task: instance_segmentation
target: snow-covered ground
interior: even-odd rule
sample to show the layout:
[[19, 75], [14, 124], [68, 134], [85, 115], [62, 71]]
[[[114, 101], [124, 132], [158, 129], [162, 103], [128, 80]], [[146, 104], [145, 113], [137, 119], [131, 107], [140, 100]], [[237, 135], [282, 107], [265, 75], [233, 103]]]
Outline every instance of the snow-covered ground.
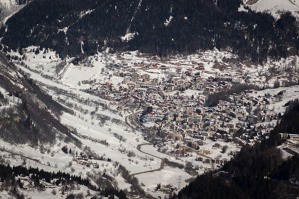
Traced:
[[274, 89], [267, 89], [259, 91], [258, 91], [255, 93], [254, 93], [250, 95], [256, 97], [261, 96], [265, 96], [265, 94], [269, 94], [276, 95], [280, 93], [282, 93], [281, 99], [277, 101], [270, 104], [268, 108], [270, 110], [274, 110], [277, 114], [279, 113], [283, 114], [288, 106], [286, 106], [287, 102], [299, 99], [299, 85], [294, 85], [296, 86], [286, 87], [282, 87]]
[[[107, 63], [101, 55], [95, 58], [89, 58], [92, 64], [90, 66], [84, 65], [75, 65], [71, 63], [62, 64], [66, 60], [61, 60], [53, 52], [41, 50], [40, 54], [35, 53], [36, 48], [30, 48], [25, 55], [24, 61], [18, 65], [22, 70], [41, 85], [49, 93], [56, 99], [65, 100], [64, 105], [72, 104], [74, 107], [74, 114], [64, 113], [60, 118], [62, 123], [76, 130], [76, 136], [83, 142], [83, 147], [89, 147], [92, 152], [107, 159], [112, 159], [111, 163], [95, 161], [101, 166], [98, 169], [88, 168], [78, 164], [73, 161], [73, 156], [69, 154], [65, 154], [61, 151], [62, 143], [57, 142], [56, 146], [44, 146], [50, 151], [47, 153], [42, 153], [37, 149], [26, 146], [10, 146], [5, 143], [1, 145], [10, 150], [13, 148], [14, 153], [22, 155], [40, 160], [40, 162], [32, 161], [25, 161], [25, 165], [36, 167], [50, 171], [63, 171], [68, 172], [85, 177], [88, 172], [106, 171], [117, 180], [119, 188], [129, 190], [130, 186], [116, 171], [113, 162], [118, 162], [126, 168], [132, 173], [146, 172], [150, 170], [159, 169], [162, 160], [137, 150], [137, 146], [145, 142], [142, 137], [141, 132], [129, 130], [125, 123], [126, 114], [122, 115], [114, 111], [116, 106], [112, 105], [107, 101], [96, 96], [80, 91], [86, 88], [86, 84], [78, 83], [87, 80], [95, 80], [95, 84], [100, 82], [104, 82], [105, 78], [116, 85], [123, 81], [119, 77], [109, 76], [111, 74], [101, 74], [103, 68]], [[149, 178], [140, 178], [136, 175], [139, 180], [148, 187], [156, 186], [156, 181], [149, 180]], [[100, 102], [109, 105], [109, 109], [105, 110], [95, 107], [94, 102]], [[104, 123], [94, 116], [100, 114], [111, 118]], [[24, 158], [19, 160], [12, 160], [9, 164], [16, 165], [24, 164]], [[167, 185], [173, 181], [170, 177], [164, 177], [161, 182]], [[181, 170], [182, 182], [191, 176], [182, 170]], [[68, 145], [72, 150], [77, 150], [79, 154], [81, 151], [74, 146]], [[55, 88], [67, 94], [57, 94]], [[184, 166], [185, 160], [175, 160]], [[172, 169], [168, 169], [160, 171], [167, 174]], [[122, 122], [118, 124], [114, 123], [113, 118]], [[3, 153], [9, 157], [9, 153], [3, 151]], [[116, 138], [119, 134], [123, 139]], [[98, 142], [105, 141], [106, 145]], [[153, 175], [160, 175], [158, 171]], [[111, 62], [120, 62], [115, 59]], [[94, 112], [93, 116], [90, 112]]]
[[[284, 12], [290, 11], [292, 14], [298, 18], [299, 16], [299, 1], [297, 0], [259, 0], [255, 2], [257, 3], [249, 4], [248, 5], [251, 9], [256, 11], [259, 12], [266, 12], [271, 13], [274, 17], [279, 18], [280, 14]], [[252, 1], [249, 0], [249, 1], [246, 0], [247, 3]]]
[[[41, 49], [39, 53], [36, 53], [37, 47], [30, 47], [24, 53], [24, 58], [21, 62], [17, 61], [16, 65], [53, 97], [53, 99], [74, 110], [74, 114], [64, 113], [60, 118], [61, 122], [76, 131], [74, 135], [83, 142], [83, 147], [89, 147], [92, 152], [107, 159], [111, 158], [112, 162], [93, 160], [101, 166], [97, 169], [85, 167], [74, 162], [71, 154], [64, 154], [61, 150], [63, 143], [58, 140], [55, 146], [44, 146], [50, 149], [48, 153], [43, 153], [38, 149], [27, 146], [12, 146], [2, 141], [0, 145], [19, 154], [23, 154], [29, 157], [39, 159], [41, 162], [25, 161], [25, 165], [42, 168], [51, 171], [61, 170], [86, 177], [88, 172], [107, 172], [116, 179], [119, 188], [129, 190], [131, 185], [118, 173], [114, 163], [118, 163], [124, 166], [131, 174], [135, 174], [143, 188], [149, 193], [156, 197], [166, 195], [161, 191], [156, 191], [157, 184], [170, 185], [177, 189], [183, 187], [192, 176], [182, 169], [165, 164], [161, 171], [148, 172], [160, 168], [162, 159], [166, 158], [170, 161], [185, 166], [188, 162], [197, 167], [197, 174], [201, 174], [207, 170], [220, 165], [215, 165], [194, 160], [198, 157], [229, 160], [235, 152], [240, 151], [239, 147], [231, 143], [227, 143], [221, 140], [216, 141], [221, 147], [214, 148], [215, 141], [206, 140], [206, 144], [200, 149], [210, 151], [209, 157], [196, 153], [183, 157], [176, 157], [159, 152], [153, 145], [142, 145], [138, 151], [138, 145], [147, 143], [143, 138], [141, 132], [131, 129], [126, 123], [126, 118], [132, 113], [118, 110], [120, 105], [116, 102], [101, 98], [95, 94], [90, 94], [84, 91], [90, 89], [99, 90], [101, 85], [107, 85], [111, 84], [116, 88], [120, 86], [126, 87], [125, 78], [114, 74], [119, 66], [136, 73], [149, 75], [151, 79], [156, 78], [160, 80], [166, 77], [165, 71], [162, 66], [175, 77], [176, 71], [180, 68], [183, 72], [198, 71], [194, 66], [205, 66], [200, 72], [203, 79], [216, 76], [231, 77], [234, 82], [245, 82], [243, 76], [249, 77], [251, 82], [263, 81], [265, 87], [272, 87], [277, 77], [268, 77], [268, 83], [265, 80], [270, 68], [279, 70], [289, 65], [296, 58], [291, 58], [274, 62], [270, 61], [264, 65], [228, 64], [224, 60], [237, 58], [229, 52], [221, 52], [216, 49], [187, 56], [175, 56], [166, 60], [150, 57], [137, 52], [129, 52], [118, 54], [112, 54], [100, 53], [86, 59], [78, 64], [72, 64], [73, 58], [62, 60], [53, 51]], [[297, 98], [298, 86], [293, 87], [262, 90], [252, 94], [253, 97], [263, 96], [267, 93], [274, 95], [285, 89], [283, 99], [272, 104], [269, 108], [284, 113], [284, 104], [289, 100]], [[188, 89], [180, 94], [187, 96], [200, 96], [202, 92]], [[11, 159], [11, 165], [17, 165], [24, 164], [24, 160]], [[68, 147], [80, 153], [82, 150], [69, 143]], [[9, 152], [3, 150], [1, 154], [9, 156]], [[217, 64], [226, 67], [226, 71], [219, 68]], [[221, 148], [227, 146], [226, 152], [222, 153]], [[286, 79], [286, 76], [280, 75], [280, 80]], [[109, 118], [104, 121], [97, 116]], [[148, 64], [150, 68], [141, 67]], [[107, 105], [106, 109], [99, 104]], [[169, 95], [176, 95], [170, 91]]]
[[166, 194], [159, 191], [156, 191], [157, 185], [160, 184], [161, 186], [170, 185], [173, 187], [181, 188], [185, 187], [188, 183], [187, 184], [186, 180], [192, 177], [181, 169], [169, 167], [168, 166], [163, 169], [164, 170], [154, 172], [141, 174], [137, 176], [138, 180], [144, 184], [143, 188], [149, 193], [153, 196], [157, 198], [160, 196], [160, 197], [164, 197]]
[[5, 24], [6, 21], [14, 14], [20, 10], [20, 9], [24, 7], [24, 5], [18, 5], [16, 1], [17, 0], [0, 0], [0, 8], [1, 12], [0, 17], [1, 25]]

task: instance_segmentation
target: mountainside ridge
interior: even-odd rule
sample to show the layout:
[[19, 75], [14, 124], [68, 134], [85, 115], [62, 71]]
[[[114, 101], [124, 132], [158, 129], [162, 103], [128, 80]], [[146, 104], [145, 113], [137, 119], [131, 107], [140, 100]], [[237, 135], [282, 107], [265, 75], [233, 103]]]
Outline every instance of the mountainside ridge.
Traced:
[[[241, 0], [228, 1], [224, 0], [218, 0], [216, 6], [214, 1], [197, 1], [193, 0], [188, 2], [168, 0], [164, 1], [112, 1], [86, 1], [80, 0], [72, 1], [64, 0], [60, 1], [36, 0], [29, 4], [9, 19], [1, 30], [2, 44], [16, 51], [32, 45], [53, 49], [63, 57], [68, 55], [77, 57], [91, 55], [109, 48], [113, 51], [134, 50], [163, 56], [179, 53], [188, 53], [215, 48], [220, 49], [230, 49], [239, 55], [241, 59], [249, 59], [262, 62], [268, 57], [278, 58], [297, 54], [299, 45], [298, 29], [296, 25], [296, 19], [289, 14], [282, 14], [281, 18], [277, 20], [267, 13], [256, 13], [249, 10], [242, 12], [237, 11], [242, 3]], [[130, 39], [122, 39], [127, 33], [131, 33]]]

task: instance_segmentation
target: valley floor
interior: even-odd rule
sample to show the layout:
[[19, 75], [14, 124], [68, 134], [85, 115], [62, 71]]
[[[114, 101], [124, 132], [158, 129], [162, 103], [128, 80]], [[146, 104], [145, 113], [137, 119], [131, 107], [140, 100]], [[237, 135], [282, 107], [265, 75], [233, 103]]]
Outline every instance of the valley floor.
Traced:
[[[131, 182], [119, 172], [118, 165], [125, 167], [131, 177], [137, 178], [142, 189], [155, 198], [167, 196], [172, 192], [176, 192], [189, 183], [192, 178], [209, 170], [219, 168], [233, 157], [244, 144], [252, 144], [265, 138], [278, 119], [278, 115], [284, 112], [286, 102], [298, 98], [299, 86], [272, 88], [279, 79], [280, 86], [286, 85], [287, 81], [293, 82], [298, 81], [298, 74], [294, 73], [291, 80], [282, 68], [292, 60], [268, 63], [264, 66], [237, 63], [234, 55], [227, 52], [205, 52], [185, 57], [173, 57], [166, 61], [133, 52], [116, 55], [99, 54], [88, 58], [77, 65], [72, 64], [73, 59], [61, 60], [53, 51], [35, 54], [32, 46], [24, 55], [25, 59], [13, 62], [22, 73], [29, 77], [56, 101], [73, 112], [63, 112], [59, 118], [60, 122], [68, 127], [74, 136], [84, 144], [80, 149], [73, 144], [57, 139], [55, 145], [45, 145], [41, 148], [24, 145], [14, 145], [1, 141], [0, 152], [4, 162], [14, 165], [21, 165], [35, 167], [49, 171], [62, 171], [87, 178], [92, 175], [105, 174], [115, 179], [113, 186], [130, 193], [133, 189]], [[248, 92], [224, 93], [233, 88], [238, 82], [264, 89], [259, 91], [252, 89]], [[220, 92], [224, 95], [228, 95], [226, 99], [220, 99], [218, 105], [206, 107], [208, 97]], [[38, 193], [28, 192], [28, 197], [37, 198], [41, 195], [58, 198], [46, 190]], [[83, 157], [86, 151], [92, 152], [95, 157]], [[259, 130], [263, 134], [251, 134], [254, 129]], [[274, 70], [277, 75], [269, 74], [268, 70]], [[77, 191], [88, 192], [82, 188]], [[223, 60], [234, 60], [229, 63]], [[6, 91], [0, 88], [1, 94]], [[68, 152], [62, 151], [63, 146]]]

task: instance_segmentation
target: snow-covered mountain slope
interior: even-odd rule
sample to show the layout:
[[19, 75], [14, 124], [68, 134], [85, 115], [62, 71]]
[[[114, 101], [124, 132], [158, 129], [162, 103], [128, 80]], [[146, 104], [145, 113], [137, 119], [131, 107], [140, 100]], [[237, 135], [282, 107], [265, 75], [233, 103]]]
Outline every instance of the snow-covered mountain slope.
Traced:
[[1, 24], [4, 24], [10, 16], [11, 16], [17, 12], [23, 7], [26, 2], [27, 1], [11, 0], [0, 0], [0, 18]]
[[0, 3], [2, 5], [7, 8], [9, 8], [14, 5], [18, 5], [17, 4], [15, 0], [1, 0]]
[[[122, 177], [126, 170], [119, 168], [119, 162], [117, 158], [122, 158], [128, 161], [126, 166], [132, 162], [126, 159], [126, 153], [112, 153], [116, 158], [106, 157], [105, 153], [110, 155], [109, 151], [113, 151], [112, 144], [118, 145], [118, 141], [112, 134], [107, 143], [95, 137], [91, 138], [87, 135], [82, 134], [82, 129], [90, 129], [87, 123], [76, 120], [68, 109], [54, 101], [51, 96], [47, 95], [43, 89], [36, 85], [32, 79], [28, 79], [28, 75], [19, 70], [15, 65], [7, 61], [4, 55], [0, 53], [0, 163], [0, 167], [4, 165], [8, 165], [13, 167], [20, 166], [24, 169], [29, 168], [37, 168], [44, 171], [57, 173], [61, 176], [61, 171], [68, 174], [79, 176], [79, 178], [88, 179], [90, 183], [101, 190], [108, 190], [124, 189], [133, 190], [130, 184]], [[35, 192], [35, 187], [30, 184], [32, 179], [29, 174], [21, 177], [17, 174], [15, 179], [20, 180], [23, 188], [19, 190], [19, 194], [28, 195], [32, 198], [41, 198], [40, 195], [47, 196], [47, 198], [65, 198], [64, 194], [72, 194], [76, 193], [91, 192], [83, 195], [84, 198], [90, 198], [101, 193], [97, 192], [93, 192], [85, 187], [73, 189], [63, 189], [67, 184], [59, 182], [55, 183], [56, 177], [46, 181], [40, 178], [40, 182], [43, 188], [38, 196]], [[111, 131], [116, 131], [118, 134], [121, 130], [115, 130], [116, 126], [110, 125]], [[10, 197], [1, 191], [0, 198], [8, 198]], [[102, 135], [103, 129], [96, 128], [97, 133]], [[157, 163], [153, 161], [150, 165], [154, 167]], [[134, 170], [137, 171], [143, 171], [147, 169], [139, 166], [142, 170]], [[84, 185], [79, 179], [77, 185]], [[146, 163], [145, 157], [140, 163]], [[81, 128], [76, 133], [75, 127]], [[59, 94], [59, 98], [63, 98], [63, 94]], [[110, 113], [111, 118], [115, 116], [115, 114]], [[4, 184], [0, 182], [0, 190]], [[110, 141], [110, 148], [106, 147]], [[104, 177], [101, 177], [100, 173], [104, 173]], [[71, 125], [76, 122], [78, 126]], [[14, 186], [8, 187], [13, 190]], [[95, 112], [95, 116], [100, 115]], [[130, 135], [135, 138], [135, 134]], [[129, 135], [125, 137], [129, 140]], [[139, 152], [140, 159], [142, 153]], [[126, 150], [130, 149], [127, 145]], [[55, 90], [60, 89], [61, 92], [63, 87]], [[89, 108], [87, 105], [83, 108]], [[75, 114], [79, 113], [71, 112]]]
[[251, 9], [260, 12], [268, 12], [270, 13], [277, 18], [279, 18], [280, 14], [284, 12], [290, 11], [292, 14], [298, 18], [299, 18], [299, 0], [258, 0], [256, 1], [246, 1], [245, 4], [249, 6]]
[[[142, 1], [138, 0], [112, 1], [103, 2], [99, 0], [88, 1], [82, 0], [65, 1], [55, 0], [45, 0], [41, 1], [33, 1], [25, 6], [21, 11], [9, 18], [0, 32], [1, 44], [15, 51], [32, 46], [40, 46], [44, 48], [51, 49], [58, 53], [60, 57], [86, 57], [108, 49], [119, 52], [125, 50], [133, 51], [137, 50], [144, 53], [150, 53], [164, 57], [176, 53], [194, 53], [200, 50], [216, 49], [223, 50], [230, 49], [241, 57], [261, 62], [266, 60], [268, 56], [275, 57], [295, 55], [298, 50], [297, 44], [298, 34], [295, 22], [285, 16], [279, 21], [265, 14], [250, 12], [238, 12], [242, 0], [207, 0], [203, 1], [191, 0], [187, 2], [167, 0], [163, 1]], [[285, 24], [281, 31], [281, 23]], [[293, 49], [292, 52], [286, 49]]]

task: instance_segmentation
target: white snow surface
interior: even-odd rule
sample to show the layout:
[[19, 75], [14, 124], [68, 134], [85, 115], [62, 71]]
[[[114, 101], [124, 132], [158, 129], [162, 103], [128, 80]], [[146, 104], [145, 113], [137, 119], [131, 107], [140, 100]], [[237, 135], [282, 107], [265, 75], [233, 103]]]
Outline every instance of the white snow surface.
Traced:
[[0, 0], [0, 11], [1, 9], [0, 17], [1, 25], [5, 24], [5, 23], [8, 19], [22, 8], [25, 6], [23, 5], [17, 5], [16, 0]]
[[16, 1], [14, 0], [0, 0], [0, 4], [9, 9], [11, 8], [11, 6], [17, 5]]
[[251, 5], [248, 5], [251, 9], [256, 11], [259, 12], [266, 12], [271, 13], [274, 17], [279, 18], [281, 13], [284, 12], [289, 11], [295, 16], [298, 18], [299, 18], [299, 0], [258, 0], [257, 2]]
[[[35, 80], [43, 89], [53, 96], [53, 99], [74, 110], [74, 114], [64, 113], [59, 120], [64, 124], [71, 127], [77, 131], [76, 137], [83, 143], [83, 147], [87, 146], [98, 155], [111, 159], [112, 163], [98, 161], [100, 167], [98, 171], [106, 170], [109, 175], [114, 176], [120, 189], [130, 189], [130, 185], [116, 172], [112, 162], [117, 162], [124, 166], [132, 175], [141, 172], [147, 172], [136, 175], [145, 190], [156, 197], [164, 195], [154, 190], [158, 183], [164, 185], [171, 184], [178, 189], [178, 175], [182, 178], [181, 189], [185, 184], [185, 180], [192, 177], [182, 169], [172, 168], [166, 165], [161, 171], [149, 172], [160, 167], [162, 158], [166, 158], [171, 161], [183, 165], [189, 162], [199, 167], [198, 174], [204, 173], [207, 169], [211, 169], [213, 165], [194, 160], [201, 154], [193, 153], [185, 157], [176, 157], [158, 152], [156, 148], [150, 145], [142, 145], [141, 151], [137, 150], [137, 145], [146, 143], [142, 136], [141, 132], [133, 130], [125, 123], [126, 118], [132, 112], [117, 111], [117, 102], [101, 98], [96, 94], [90, 94], [83, 91], [87, 89], [100, 90], [102, 85], [111, 84], [116, 88], [120, 86], [126, 87], [126, 77], [117, 75], [119, 70], [133, 70], [140, 75], [149, 75], [151, 79], [156, 78], [160, 81], [166, 77], [166, 73], [173, 74], [176, 79], [176, 70], [180, 69], [184, 72], [200, 70], [193, 66], [205, 66], [200, 71], [202, 79], [217, 75], [229, 76], [236, 82], [244, 82], [245, 76], [253, 83], [260, 84], [264, 83], [265, 87], [272, 86], [277, 77], [271, 77], [268, 82], [263, 81], [270, 68], [279, 70], [291, 66], [292, 60], [298, 60], [293, 57], [274, 62], [270, 61], [263, 66], [257, 65], [246, 65], [241, 63], [237, 66], [225, 63], [224, 59], [233, 59], [237, 57], [229, 52], [221, 52], [216, 49], [187, 56], [175, 56], [166, 61], [144, 55], [138, 52], [127, 52], [119, 54], [110, 54], [100, 53], [74, 65], [71, 58], [61, 60], [54, 51], [41, 49], [39, 54], [34, 53], [38, 47], [31, 47], [25, 50], [23, 63], [16, 62], [17, 66], [31, 78]], [[72, 160], [71, 155], [63, 154], [61, 150], [63, 142], [59, 142], [54, 146], [46, 146], [56, 155], [42, 154], [39, 150], [24, 146], [12, 146], [0, 141], [0, 145], [31, 157], [35, 157], [41, 160], [42, 165], [32, 161], [26, 162], [27, 166], [39, 167], [50, 171], [65, 170], [70, 173], [72, 168], [67, 166]], [[262, 90], [252, 94], [253, 97], [264, 96], [266, 92], [274, 95], [285, 89], [286, 91], [281, 101], [272, 104], [269, 108], [283, 113], [285, 109], [284, 105], [288, 100], [298, 98], [298, 85], [293, 87]], [[232, 156], [228, 154], [241, 150], [238, 146], [220, 140], [216, 142], [222, 146], [228, 145], [228, 151], [223, 155], [219, 149], [212, 148], [215, 142], [207, 140], [205, 145], [200, 148], [210, 151], [209, 158], [229, 160]], [[87, 172], [92, 172], [94, 169], [84, 167], [74, 162], [71, 167], [75, 169], [74, 174], [85, 177]], [[203, 93], [189, 89], [180, 94], [187, 96], [198, 96]], [[95, 117], [91, 112], [109, 117], [110, 119], [104, 123]], [[12, 165], [20, 165], [22, 160], [11, 160]], [[93, 140], [106, 140], [109, 145], [107, 146]], [[97, 107], [96, 102], [106, 104], [108, 108]], [[220, 70], [215, 63], [223, 65], [227, 70]], [[122, 135], [126, 140], [120, 141], [115, 135]], [[282, 74], [279, 81], [285, 80], [286, 76]], [[135, 156], [128, 157], [128, 152], [133, 152]], [[113, 119], [121, 121], [119, 124], [112, 122]], [[74, 146], [69, 145], [72, 149], [81, 151]], [[161, 70], [162, 65], [166, 67], [166, 71]], [[1, 93], [5, 93], [3, 89], [0, 89]], [[226, 74], [229, 69], [230, 74]], [[46, 165], [49, 161], [50, 166]], [[83, 83], [87, 81], [92, 83]]]
[[173, 16], [170, 16], [168, 20], [167, 18], [166, 21], [164, 23], [165, 26], [168, 26], [172, 20], [173, 18]]
[[286, 102], [293, 101], [299, 99], [299, 85], [294, 85], [296, 86], [286, 87], [282, 87], [274, 89], [267, 89], [260, 91], [259, 91], [251, 95], [255, 97], [259, 96], [263, 96], [268, 93], [275, 95], [276, 93], [276, 96], [279, 92], [283, 92], [284, 93], [281, 100], [278, 101], [273, 103], [267, 108], [272, 109], [277, 113], [281, 113], [282, 115], [285, 111], [287, 107], [288, 106], [284, 106], [288, 103]]
[[128, 32], [127, 34], [121, 37], [121, 40], [124, 41], [128, 41], [132, 40], [135, 36], [136, 35], [138, 35], [138, 33], [134, 32], [132, 33]]

